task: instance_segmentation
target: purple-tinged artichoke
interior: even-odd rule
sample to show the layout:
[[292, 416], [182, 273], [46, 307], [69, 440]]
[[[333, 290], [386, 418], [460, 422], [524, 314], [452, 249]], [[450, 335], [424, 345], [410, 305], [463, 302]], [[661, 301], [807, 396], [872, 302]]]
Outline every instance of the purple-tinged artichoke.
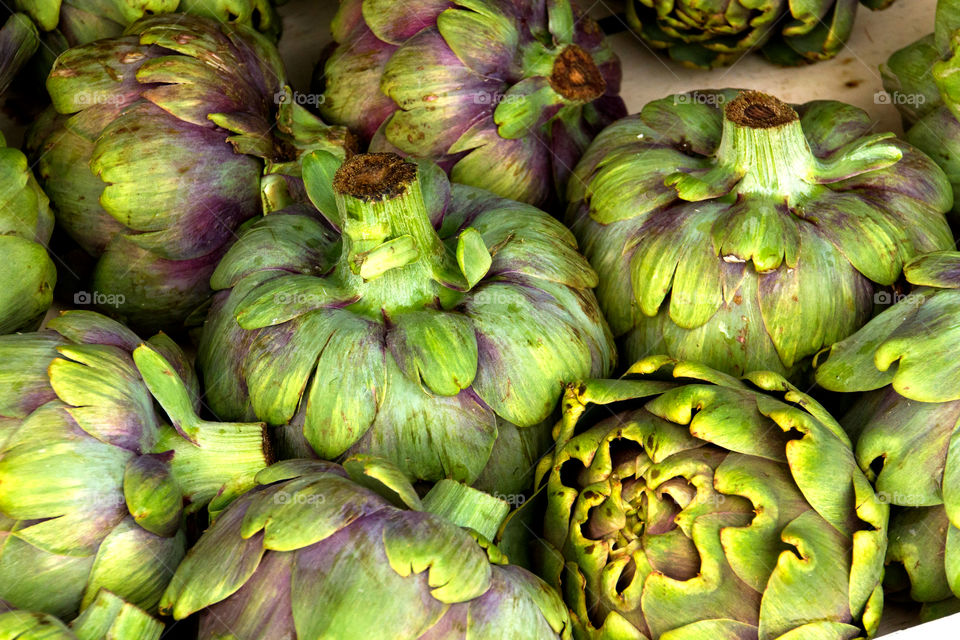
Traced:
[[847, 640], [875, 635], [883, 607], [882, 579], [889, 507], [877, 496], [856, 463], [847, 435], [826, 410], [775, 373], [755, 372], [740, 380], [697, 364], [654, 355], [633, 365], [621, 380], [591, 380], [568, 388], [554, 456], [544, 460], [539, 471], [547, 498], [541, 575], [562, 593], [570, 610], [575, 637], [581, 640]]
[[917, 287], [850, 337], [834, 345], [816, 371], [817, 382], [828, 390], [861, 394], [841, 422], [855, 441], [858, 464], [873, 482], [879, 496], [892, 505], [887, 580], [888, 591], [908, 593], [913, 600], [924, 603], [924, 616], [935, 617], [960, 610], [960, 511], [960, 311], [960, 252], [938, 252], [918, 258], [904, 267], [907, 280]]
[[12, 80], [23, 66], [35, 53], [39, 44], [39, 39], [36, 27], [26, 14], [14, 13], [8, 17], [0, 30], [0, 97], [2, 97]]
[[271, 462], [263, 425], [206, 422], [198, 418], [199, 388], [186, 357], [164, 333], [144, 342], [123, 325], [92, 311], [70, 311], [50, 322], [46, 331], [0, 337], [0, 598], [15, 607], [69, 619], [90, 606], [100, 589], [107, 589], [136, 606], [152, 612], [185, 551], [184, 516], [204, 506], [226, 483], [231, 492], [253, 486], [254, 476]]
[[578, 252], [573, 235], [544, 211], [471, 187], [450, 183], [442, 171], [428, 160], [415, 164], [392, 154], [360, 154], [343, 163], [326, 152], [313, 152], [304, 158], [304, 181], [317, 211], [295, 208], [274, 212], [244, 229], [213, 275], [212, 286], [217, 290], [200, 343], [198, 357], [210, 408], [223, 419], [258, 419], [280, 427], [294, 454], [334, 460], [346, 454], [373, 453], [390, 459], [414, 479], [432, 481], [449, 478], [494, 491], [514, 494], [532, 485], [532, 467], [549, 441], [549, 419], [567, 382], [611, 372], [615, 356], [613, 342], [592, 291], [597, 276]]
[[[881, 68], [884, 86], [891, 101], [901, 113], [906, 131], [905, 139], [926, 153], [943, 168], [949, 178], [956, 196], [960, 196], [960, 73], [960, 2], [956, 0], [940, 0], [937, 5], [935, 32], [894, 53]], [[960, 197], [954, 197], [954, 211], [960, 213]]]
[[222, 23], [238, 23], [257, 30], [275, 41], [280, 36], [281, 20], [273, 5], [282, 3], [272, 0], [14, 0], [13, 7], [29, 17], [41, 34], [42, 44], [37, 55], [37, 73], [48, 73], [56, 57], [67, 49], [107, 38], [120, 37], [132, 23], [149, 16], [176, 13], [185, 13], [212, 19]]
[[[287, 136], [289, 127], [302, 126], [309, 116], [304, 109], [285, 99], [284, 69], [276, 48], [262, 36], [241, 25], [226, 25], [196, 17], [163, 15], [145, 19], [133, 25], [127, 35], [71, 49], [59, 57], [47, 83], [55, 107], [38, 124], [32, 136], [42, 182], [52, 202], [59, 224], [97, 261], [91, 281], [91, 298], [108, 301], [101, 309], [141, 329], [176, 327], [210, 296], [209, 279], [242, 222], [261, 213], [261, 177], [264, 172], [282, 171], [298, 154], [296, 131]], [[313, 122], [311, 145], [343, 154], [349, 138], [346, 130]]]
[[650, 103], [639, 113], [619, 121], [599, 135], [570, 179], [568, 221], [599, 277], [597, 296], [628, 361], [662, 352], [738, 375], [754, 370], [771, 370], [791, 377], [801, 374], [813, 354], [856, 331], [873, 313], [875, 293], [899, 280], [903, 263], [920, 254], [954, 246], [945, 215], [954, 201], [946, 175], [928, 157], [889, 133], [871, 133], [874, 125], [863, 111], [841, 102], [815, 101], [794, 108], [759, 92], [728, 91], [683, 93]]
[[435, 161], [450, 174], [453, 181], [490, 190], [500, 196], [540, 206], [562, 197], [569, 174], [594, 135], [627, 112], [620, 96], [621, 66], [597, 24], [568, 0], [415, 0], [406, 3], [389, 0], [344, 0], [332, 25], [337, 45], [323, 68], [326, 91], [321, 111], [329, 121], [349, 126], [371, 142], [371, 151], [394, 151]]
[[164, 628], [163, 624], [135, 606], [131, 605], [107, 590], [101, 590], [88, 608], [68, 626], [55, 617], [41, 612], [26, 611], [10, 607], [0, 600], [0, 640], [159, 640]]
[[278, 463], [257, 475], [259, 486], [238, 499], [224, 511], [182, 562], [163, 597], [160, 609], [179, 619], [200, 611], [200, 640], [231, 638], [274, 640], [346, 640], [388, 638], [394, 640], [466, 640], [471, 639], [570, 640], [569, 618], [558, 595], [529, 571], [506, 564], [507, 558], [492, 541], [508, 509], [507, 503], [450, 480], [441, 481], [421, 500], [402, 472], [383, 461], [354, 458], [341, 466], [323, 461], [295, 460]]
[[54, 225], [54, 219], [49, 207], [49, 202], [34, 177], [22, 152], [4, 146], [4, 139], [0, 133], [0, 257], [0, 284], [0, 335], [38, 327], [52, 302], [57, 273], [47, 249]]
[[873, 10], [887, 8], [894, 0], [812, 0], [801, 2], [787, 0], [626, 0], [626, 20], [631, 29], [652, 47], [666, 50], [670, 57], [689, 66], [707, 68], [731, 64], [750, 51], [760, 51], [776, 64], [793, 65], [829, 59], [842, 50], [851, 33], [859, 3]]

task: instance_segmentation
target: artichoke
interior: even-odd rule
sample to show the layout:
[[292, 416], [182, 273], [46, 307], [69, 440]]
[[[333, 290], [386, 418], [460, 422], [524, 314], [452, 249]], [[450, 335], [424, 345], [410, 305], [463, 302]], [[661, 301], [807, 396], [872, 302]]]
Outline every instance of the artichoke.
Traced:
[[593, 137], [606, 125], [627, 114], [620, 96], [621, 66], [597, 24], [582, 13], [571, 0], [472, 0], [395, 2], [391, 0], [343, 0], [332, 27], [336, 46], [323, 68], [326, 90], [320, 112], [331, 122], [346, 125], [371, 141], [371, 151], [394, 151], [436, 161], [457, 182], [487, 189], [500, 196], [541, 206], [563, 195], [568, 175]]
[[945, 215], [953, 201], [947, 177], [928, 157], [888, 133], [872, 134], [873, 124], [862, 110], [839, 102], [817, 101], [793, 108], [763, 93], [727, 91], [680, 94], [650, 103], [639, 114], [625, 118], [603, 132], [586, 153], [570, 183], [568, 220], [585, 254], [599, 274], [598, 300], [629, 361], [661, 352], [738, 375], [754, 370], [771, 370], [790, 377], [802, 375], [811, 355], [857, 330], [873, 314], [874, 292], [899, 280], [903, 263], [924, 252], [952, 248], [953, 240]]
[[545, 460], [539, 472], [545, 478], [547, 505], [541, 575], [564, 593], [577, 639], [629, 640], [780, 639], [842, 640], [869, 637], [876, 632], [883, 604], [882, 577], [889, 507], [875, 495], [865, 475], [858, 469], [845, 432], [821, 406], [773, 372], [757, 372], [740, 380], [696, 364], [654, 355], [633, 365], [620, 380], [593, 380], [568, 388], [554, 458]]
[[[107, 589], [136, 606], [152, 611], [185, 550], [184, 515], [204, 506], [226, 482], [235, 491], [252, 485], [255, 474], [270, 463], [262, 424], [222, 424], [197, 419], [199, 388], [182, 351], [162, 333], [145, 342], [119, 323], [91, 311], [71, 311], [51, 321], [44, 332], [0, 336], [0, 598], [15, 607], [68, 619], [91, 605], [100, 589]], [[154, 400], [165, 410], [169, 425], [155, 407]]]
[[207, 403], [223, 419], [259, 419], [284, 428], [285, 450], [301, 457], [313, 452], [330, 461], [345, 454], [372, 453], [391, 459], [413, 479], [436, 481], [446, 477], [470, 484], [477, 482], [489, 460], [493, 466], [481, 479], [481, 488], [513, 493], [532, 484], [532, 467], [549, 441], [549, 416], [557, 404], [564, 383], [610, 372], [616, 354], [592, 290], [597, 278], [566, 228], [546, 213], [472, 187], [450, 184], [441, 169], [428, 161], [408, 162], [393, 154], [357, 154], [345, 162], [319, 150], [304, 157], [304, 181], [317, 210], [294, 207], [271, 213], [246, 228], [215, 270], [211, 283], [217, 291], [199, 345], [198, 362], [204, 377]]
[[[956, 0], [940, 0], [937, 5], [935, 32], [894, 53], [881, 69], [887, 96], [880, 95], [895, 105], [902, 115], [906, 131], [905, 139], [926, 153], [942, 167], [950, 179], [955, 194], [960, 194], [960, 83], [957, 72], [960, 68], [960, 3]], [[953, 210], [960, 214], [960, 198], [955, 198]]]
[[164, 627], [160, 622], [106, 590], [101, 590], [94, 601], [80, 616], [70, 623], [69, 627], [53, 616], [38, 612], [30, 612], [10, 608], [0, 601], [0, 640], [159, 640]]
[[[128, 35], [71, 49], [59, 57], [47, 83], [55, 111], [48, 111], [35, 128], [30, 141], [38, 156], [39, 176], [53, 204], [59, 224], [89, 253], [98, 258], [86, 298], [99, 303], [102, 310], [144, 330], [176, 327], [210, 296], [209, 278], [242, 222], [261, 213], [261, 174], [281, 170], [297, 157], [295, 130], [288, 136], [283, 132], [310, 117], [303, 108], [285, 100], [284, 72], [277, 48], [251, 29], [194, 17], [162, 15], [142, 20], [131, 27]], [[325, 127], [315, 120], [313, 145], [343, 154], [348, 141], [345, 129]]]
[[855, 441], [858, 464], [875, 484], [879, 496], [894, 506], [891, 513], [888, 582], [889, 589], [907, 591], [913, 600], [925, 603], [925, 615], [933, 617], [960, 609], [960, 521], [960, 367], [956, 347], [960, 338], [960, 252], [938, 252], [918, 258], [904, 267], [907, 280], [918, 287], [849, 338], [834, 345], [816, 373], [817, 382], [828, 390], [863, 393], [841, 422]]
[[43, 46], [39, 49], [37, 73], [47, 73], [58, 55], [69, 48], [86, 44], [103, 39], [121, 36], [126, 28], [138, 20], [148, 16], [179, 12], [210, 18], [222, 23], [233, 22], [258, 30], [275, 41], [280, 36], [281, 20], [273, 5], [281, 3], [273, 0], [20, 0], [14, 0], [13, 6], [30, 18], [42, 34]]
[[731, 0], [723, 2], [711, 0], [626, 0], [626, 18], [628, 26], [650, 46], [667, 51], [671, 58], [693, 67], [707, 68], [730, 64], [748, 52], [759, 50], [773, 62], [783, 65], [793, 65], [828, 59], [836, 55], [844, 46], [852, 31], [858, 3], [874, 10], [888, 7], [894, 0], [831, 0], [813, 0], [802, 2], [790, 0]]
[[3, 188], [0, 198], [0, 255], [4, 256], [0, 264], [0, 282], [4, 283], [0, 295], [0, 335], [38, 327], [52, 301], [57, 272], [46, 248], [53, 231], [54, 221], [47, 198], [34, 178], [25, 156], [18, 150], [7, 147], [0, 133], [0, 184]]
[[491, 541], [508, 509], [506, 503], [448, 479], [437, 484], [422, 500], [396, 467], [371, 459], [350, 459], [344, 468], [328, 462], [299, 460], [278, 463], [257, 475], [260, 486], [235, 501], [200, 539], [177, 570], [163, 598], [161, 609], [179, 620], [200, 610], [200, 640], [224, 638], [354, 640], [360, 638], [402, 640], [497, 638], [520, 640], [570, 639], [569, 620], [559, 596], [535, 576], [520, 567], [505, 565], [506, 557]]
[[0, 96], [2, 96], [18, 72], [23, 66], [35, 53], [39, 45], [39, 39], [36, 27], [26, 14], [16, 13], [8, 17], [0, 30]]

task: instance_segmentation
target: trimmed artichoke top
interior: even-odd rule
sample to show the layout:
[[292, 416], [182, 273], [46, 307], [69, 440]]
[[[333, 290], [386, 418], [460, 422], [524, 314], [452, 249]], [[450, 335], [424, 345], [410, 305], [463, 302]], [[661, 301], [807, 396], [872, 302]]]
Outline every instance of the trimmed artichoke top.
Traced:
[[510, 564], [491, 540], [508, 510], [506, 503], [456, 482], [443, 480], [421, 500], [400, 471], [383, 461], [361, 457], [348, 460], [344, 467], [323, 461], [295, 460], [277, 463], [256, 476], [260, 485], [232, 503], [188, 553], [164, 595], [161, 608], [178, 620], [200, 610], [200, 640], [225, 637], [353, 640], [360, 638], [402, 640], [504, 638], [515, 640], [570, 640], [570, 622], [559, 596], [533, 574]]
[[904, 268], [907, 281], [917, 287], [850, 337], [832, 346], [825, 361], [818, 365], [816, 381], [829, 390], [851, 393], [864, 391], [841, 422], [856, 440], [857, 462], [874, 483], [879, 495], [896, 508], [893, 512], [887, 583], [891, 591], [908, 590], [911, 598], [924, 604], [927, 617], [960, 610], [960, 533], [960, 363], [956, 349], [960, 341], [960, 252], [936, 252], [915, 259]]
[[304, 175], [310, 197], [322, 214], [295, 208], [272, 213], [246, 228], [214, 272], [212, 287], [226, 291], [215, 297], [197, 354], [211, 408], [221, 417], [257, 417], [275, 426], [291, 422], [320, 458], [334, 459], [346, 453], [369, 452], [388, 457], [413, 477], [433, 481], [448, 477], [472, 484], [487, 464], [500, 431], [534, 426], [548, 418], [557, 404], [564, 383], [610, 372], [616, 354], [592, 291], [597, 275], [577, 252], [574, 237], [562, 224], [538, 209], [463, 185], [451, 185], [442, 171], [429, 161], [415, 164], [392, 154], [358, 154], [342, 164], [330, 154], [316, 151], [304, 158]]
[[[234, 491], [251, 486], [255, 474], [271, 462], [262, 424], [209, 423], [198, 418], [199, 387], [184, 353], [162, 333], [144, 342], [121, 324], [93, 312], [71, 311], [51, 321], [45, 331], [0, 337], [0, 518], [0, 598], [14, 606], [68, 618], [91, 605], [101, 588], [108, 589], [136, 606], [152, 611], [186, 548], [183, 515], [204, 506], [227, 482]], [[24, 574], [24, 567], [45, 567]]]
[[333, 23], [333, 35], [337, 45], [324, 66], [325, 100], [320, 109], [328, 121], [349, 126], [371, 140], [372, 151], [394, 151], [436, 161], [457, 182], [487, 189], [499, 195], [539, 206], [563, 196], [568, 175], [593, 137], [608, 124], [627, 113], [620, 96], [621, 66], [597, 24], [578, 9], [572, 0], [473, 0], [396, 2], [392, 0], [344, 0]]
[[894, 0], [813, 0], [805, 2], [786, 0], [732, 0], [725, 2], [710, 0], [626, 0], [626, 22], [647, 44], [667, 51], [671, 58], [693, 67], [713, 67], [730, 64], [753, 50], [760, 50], [773, 62], [783, 65], [792, 65], [828, 59], [836, 55], [844, 46], [852, 31], [858, 3], [874, 10], [888, 7]]
[[[182, 15], [160, 15], [138, 21], [125, 35], [68, 50], [58, 58], [47, 84], [54, 106], [35, 126], [30, 144], [37, 149], [39, 174], [56, 210], [58, 222], [87, 252], [98, 258], [91, 282], [92, 290], [119, 302], [105, 310], [138, 327], [149, 329], [176, 327], [209, 297], [208, 279], [243, 221], [261, 213], [261, 176], [266, 168], [276, 172], [297, 158], [297, 138], [288, 129], [310, 118], [300, 106], [283, 101], [285, 72], [276, 47], [250, 28]], [[345, 129], [324, 127], [313, 121], [313, 145], [343, 154], [349, 138]]]
[[621, 380], [591, 380], [568, 389], [555, 454], [541, 465], [548, 502], [544, 530], [547, 543], [541, 575], [565, 594], [577, 638], [649, 640], [702, 640], [706, 638], [860, 638], [875, 634], [883, 604], [882, 580], [888, 511], [855, 463], [846, 434], [822, 407], [774, 373], [758, 372], [739, 380], [697, 364], [654, 355], [633, 365]]
[[53, 232], [54, 218], [49, 206], [49, 200], [38, 184], [23, 153], [16, 149], [7, 148], [0, 133], [0, 183], [2, 190], [0, 209], [0, 280], [3, 285], [0, 291], [0, 335], [35, 328], [39, 325], [52, 302], [57, 276], [56, 268], [46, 248]]
[[10, 607], [0, 600], [0, 640], [159, 640], [165, 626], [141, 610], [131, 605], [107, 590], [100, 590], [91, 605], [68, 626], [55, 617], [45, 613], [20, 610]]
[[653, 352], [664, 352], [736, 374], [763, 369], [794, 375], [819, 350], [855, 332], [872, 314], [875, 292], [898, 281], [904, 263], [922, 253], [954, 246], [945, 215], [953, 203], [947, 176], [928, 157], [888, 133], [872, 134], [873, 124], [863, 111], [840, 102], [818, 101], [793, 108], [763, 93], [728, 91], [683, 93], [650, 103], [638, 114], [621, 120], [601, 133], [587, 152], [570, 182], [568, 221], [599, 276], [597, 295], [614, 334], [624, 342], [627, 357], [636, 359]]

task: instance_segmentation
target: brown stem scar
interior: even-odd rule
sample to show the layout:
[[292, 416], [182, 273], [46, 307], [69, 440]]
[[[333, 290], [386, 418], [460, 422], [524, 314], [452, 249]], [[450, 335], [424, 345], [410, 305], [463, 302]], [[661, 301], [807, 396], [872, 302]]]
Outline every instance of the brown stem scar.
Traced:
[[337, 171], [334, 177], [333, 186], [338, 193], [369, 202], [394, 198], [404, 193], [407, 186], [416, 179], [417, 165], [393, 153], [368, 153], [354, 155], [345, 161]]
[[790, 123], [799, 119], [797, 113], [787, 104], [772, 96], [756, 91], [743, 91], [724, 108], [727, 119], [741, 126], [757, 129], [774, 128]]
[[585, 102], [590, 102], [602, 96], [606, 90], [606, 81], [590, 54], [577, 45], [571, 44], [564, 49], [555, 59], [549, 81], [552, 88], [563, 97], [569, 100]]

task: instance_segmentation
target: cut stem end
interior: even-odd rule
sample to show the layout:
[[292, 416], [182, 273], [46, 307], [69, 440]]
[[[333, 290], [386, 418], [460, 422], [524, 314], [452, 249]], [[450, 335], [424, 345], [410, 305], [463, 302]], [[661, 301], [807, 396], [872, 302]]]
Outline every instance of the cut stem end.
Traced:
[[590, 102], [602, 96], [606, 91], [606, 82], [591, 55], [577, 45], [571, 44], [564, 49], [555, 59], [549, 81], [552, 88], [559, 94], [568, 100], [582, 102]]
[[417, 176], [417, 165], [407, 161], [394, 153], [370, 153], [355, 155], [349, 158], [337, 171], [334, 178], [334, 189], [338, 194], [350, 196], [368, 202], [392, 199], [402, 195]]
[[449, 479], [445, 479], [438, 482], [423, 499], [423, 505], [425, 510], [445, 518], [458, 526], [473, 529], [489, 540], [493, 540], [500, 526], [510, 511], [509, 505], [505, 501], [484, 492]]
[[725, 107], [726, 118], [737, 125], [754, 129], [766, 129], [780, 127], [795, 121], [799, 120], [797, 113], [787, 104], [772, 96], [756, 91], [743, 91], [736, 98]]

